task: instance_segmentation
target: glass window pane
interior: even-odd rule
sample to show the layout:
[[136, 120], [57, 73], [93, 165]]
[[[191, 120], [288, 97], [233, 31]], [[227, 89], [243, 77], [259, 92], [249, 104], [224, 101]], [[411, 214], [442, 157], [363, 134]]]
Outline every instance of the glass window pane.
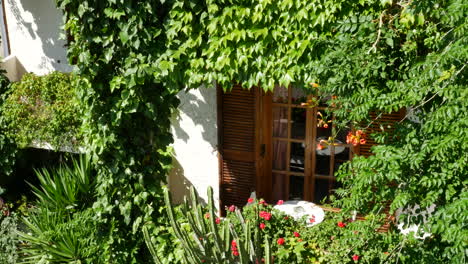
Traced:
[[[346, 162], [350, 159], [350, 149], [348, 148], [344, 148], [342, 152], [335, 155], [334, 166], [334, 173], [336, 174], [337, 171], [342, 164]], [[339, 150], [339, 146], [335, 149]]]
[[295, 87], [290, 88], [292, 89], [291, 94], [292, 92], [292, 97], [291, 99], [293, 104], [298, 104], [299, 106], [302, 102], [303, 103], [307, 102], [307, 95], [311, 92], [308, 92], [305, 90], [301, 88]]
[[[324, 198], [334, 193], [334, 191], [342, 185], [333, 180], [319, 179], [318, 179], [315, 182], [314, 203], [319, 203], [323, 202]], [[326, 199], [325, 202], [329, 202]]]
[[343, 128], [339, 130], [337, 134], [337, 141], [338, 139], [341, 143], [346, 144], [346, 139], [347, 135], [350, 130], [345, 128]]
[[284, 138], [287, 137], [288, 123], [288, 108], [286, 107], [273, 107], [273, 136], [276, 137], [280, 137]]
[[317, 151], [316, 160], [316, 167], [315, 172], [316, 174], [325, 175], [329, 175], [330, 171], [330, 155], [326, 153], [322, 152], [322, 155], [320, 155], [319, 151], [324, 151], [326, 150], [315, 150]]
[[292, 117], [291, 124], [292, 122], [291, 133], [291, 137], [297, 139], [305, 139], [306, 119], [306, 109], [300, 108], [293, 108], [295, 107], [291, 108], [292, 113]]
[[305, 164], [304, 164], [305, 144], [303, 143], [297, 143], [293, 142], [292, 144], [291, 142], [291, 148], [290, 167], [290, 171], [299, 172], [304, 172]]
[[274, 202], [278, 201], [279, 200], [287, 200], [287, 176], [283, 174], [272, 173], [272, 191], [273, 193], [272, 198]]
[[289, 181], [290, 179], [289, 188], [289, 200], [303, 200], [304, 194], [304, 177], [302, 176], [290, 176]]
[[283, 141], [274, 141], [273, 144], [273, 158], [272, 165], [273, 169], [278, 170], [286, 170], [286, 164], [287, 146], [287, 142]]
[[276, 85], [274, 89], [273, 96], [273, 102], [276, 103], [288, 103], [288, 90], [286, 87], [282, 86]]

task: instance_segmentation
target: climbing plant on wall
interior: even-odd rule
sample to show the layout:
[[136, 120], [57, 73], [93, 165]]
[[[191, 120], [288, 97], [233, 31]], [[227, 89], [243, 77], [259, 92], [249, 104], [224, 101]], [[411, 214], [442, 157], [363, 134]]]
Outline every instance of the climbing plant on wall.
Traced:
[[[468, 110], [466, 68], [468, 60], [467, 15], [468, 4], [461, 0], [439, 1], [289, 1], [203, 1], [199, 5], [182, 1], [175, 1], [167, 23], [168, 51], [160, 63], [176, 70], [176, 76], [182, 83], [217, 82], [228, 90], [234, 80], [247, 88], [260, 84], [265, 90], [271, 90], [277, 83], [309, 86], [311, 82], [322, 95], [335, 95], [329, 103], [339, 120], [344, 120], [365, 131], [374, 121], [368, 113], [374, 112], [376, 117], [407, 107], [412, 111], [417, 122], [409, 122], [407, 115], [390, 134], [385, 126], [380, 133], [370, 135], [383, 145], [373, 148], [375, 155], [369, 158], [359, 157], [343, 168], [340, 178], [345, 188], [338, 193], [343, 197], [335, 204], [346, 210], [382, 212], [385, 203], [390, 202], [391, 210], [419, 205], [424, 208], [436, 203], [438, 212], [428, 218], [426, 229], [434, 234], [433, 239], [446, 246], [445, 257], [463, 260], [468, 236], [466, 226], [468, 205], [466, 201], [467, 181], [468, 119], [464, 113]], [[420, 223], [422, 218], [407, 218], [413, 223]]]
[[97, 182], [97, 195], [94, 210], [100, 222], [105, 243], [103, 255], [106, 263], [146, 263], [141, 251], [144, 247], [143, 237], [139, 232], [143, 223], [164, 218], [159, 217], [163, 209], [161, 185], [164, 181], [172, 160], [168, 148], [173, 139], [169, 131], [171, 111], [179, 104], [176, 94], [179, 89], [164, 85], [160, 77], [160, 67], [157, 63], [158, 59], [165, 50], [165, 34], [163, 30], [163, 20], [169, 8], [161, 1], [85, 1], [57, 0], [58, 6], [64, 10], [66, 21], [65, 27], [73, 38], [68, 49], [69, 61], [77, 65], [78, 72], [83, 78], [80, 89], [80, 98], [83, 108], [84, 131], [85, 143], [91, 153], [98, 171]]
[[[66, 26], [74, 40], [69, 47], [69, 61], [75, 62], [85, 79], [82, 84], [81, 97], [83, 104], [87, 143], [99, 168], [98, 198], [95, 206], [109, 237], [106, 254], [120, 260], [135, 261], [142, 241], [126, 230], [135, 230], [152, 215], [157, 215], [159, 187], [170, 163], [167, 146], [172, 140], [169, 130], [169, 114], [177, 105], [176, 93], [180, 87], [217, 82], [227, 90], [235, 80], [247, 88], [260, 84], [265, 90], [271, 90], [276, 83], [308, 86], [312, 81], [321, 94], [337, 96], [330, 102], [337, 117], [365, 130], [373, 121], [368, 118], [370, 110], [379, 115], [407, 107], [413, 108], [419, 122], [408, 122], [406, 117], [392, 133], [372, 135], [377, 141], [387, 143], [372, 149], [376, 154], [369, 158], [358, 157], [340, 172], [344, 187], [339, 193], [343, 198], [336, 203], [346, 210], [357, 209], [364, 212], [381, 210], [382, 202], [391, 201], [391, 209], [419, 204], [424, 207], [435, 203], [438, 211], [429, 220], [434, 239], [447, 247], [446, 256], [462, 257], [467, 235], [466, 197], [467, 145], [467, 91], [466, 87], [467, 39], [467, 5], [464, 0], [398, 1], [387, 0], [333, 1], [239, 1], [231, 0], [181, 1], [135, 1], [125, 0], [93, 1], [57, 0], [65, 12]], [[124, 252], [123, 246], [131, 249]]]

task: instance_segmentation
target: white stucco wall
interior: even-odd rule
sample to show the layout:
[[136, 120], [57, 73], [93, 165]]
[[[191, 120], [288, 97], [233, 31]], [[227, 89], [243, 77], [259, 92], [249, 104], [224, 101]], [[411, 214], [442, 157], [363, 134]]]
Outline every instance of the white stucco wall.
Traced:
[[66, 72], [71, 71], [71, 66], [67, 63], [65, 41], [59, 39], [61, 30], [62, 20], [62, 16], [61, 12], [55, 5], [55, 0], [3, 0], [5, 7], [6, 20], [10, 42], [11, 54], [17, 57], [27, 72], [33, 72], [39, 75], [45, 74], [54, 70]]
[[179, 93], [180, 104], [178, 113], [173, 117], [172, 126], [172, 132], [174, 136], [174, 168], [170, 174], [169, 179], [169, 184], [175, 204], [183, 201], [183, 196], [188, 193], [188, 188], [193, 185], [203, 200], [207, 203], [207, 186], [213, 187], [215, 204], [219, 207], [219, 173], [217, 153], [217, 121], [216, 88], [199, 88]]

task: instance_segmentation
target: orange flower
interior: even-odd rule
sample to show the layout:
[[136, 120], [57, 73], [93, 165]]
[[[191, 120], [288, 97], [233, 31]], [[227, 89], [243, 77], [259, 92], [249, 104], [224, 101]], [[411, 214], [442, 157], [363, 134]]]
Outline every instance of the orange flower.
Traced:
[[318, 88], [319, 86], [320, 85], [314, 82], [313, 82], [309, 84], [314, 88]]

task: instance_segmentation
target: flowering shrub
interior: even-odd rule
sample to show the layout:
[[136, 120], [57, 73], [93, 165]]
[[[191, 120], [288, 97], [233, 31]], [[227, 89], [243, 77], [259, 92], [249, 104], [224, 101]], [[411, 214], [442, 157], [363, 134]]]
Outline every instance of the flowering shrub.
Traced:
[[[369, 214], [365, 218], [354, 221], [347, 212], [333, 213], [327, 213], [324, 221], [317, 225], [307, 226], [310, 216], [305, 216], [298, 221], [282, 212], [275, 209], [263, 199], [258, 200], [253, 198], [248, 198], [246, 206], [239, 208], [233, 205], [226, 207], [226, 218], [221, 218], [216, 215], [213, 204], [212, 189], [208, 191], [209, 200], [207, 206], [198, 205], [198, 197], [192, 187], [191, 203], [187, 201], [182, 207], [183, 213], [176, 216], [170, 202], [169, 193], [166, 189], [166, 200], [169, 216], [174, 231], [183, 249], [183, 258], [185, 263], [287, 263], [397, 263], [447, 263], [448, 259], [444, 259], [436, 243], [432, 243], [433, 238], [428, 238], [424, 241], [416, 239], [411, 235], [405, 236], [391, 230], [385, 233], [377, 231], [384, 222], [385, 216]], [[150, 250], [154, 251], [158, 246], [146, 238]], [[276, 204], [283, 204], [282, 200]]]

